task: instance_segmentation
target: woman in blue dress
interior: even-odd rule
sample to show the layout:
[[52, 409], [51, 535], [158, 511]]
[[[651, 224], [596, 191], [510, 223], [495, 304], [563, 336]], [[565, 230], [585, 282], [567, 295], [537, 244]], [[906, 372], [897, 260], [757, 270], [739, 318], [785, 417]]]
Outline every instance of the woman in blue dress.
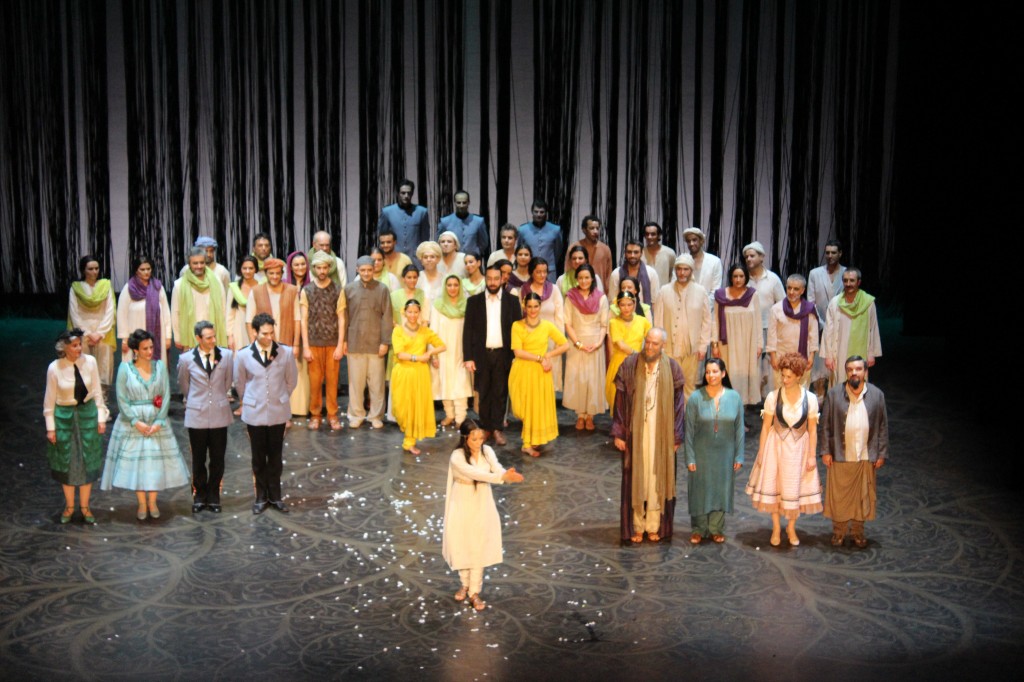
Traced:
[[743, 415], [744, 407], [740, 394], [729, 386], [724, 360], [709, 357], [706, 362], [704, 385], [690, 395], [686, 405], [685, 454], [688, 470], [688, 500], [692, 526], [691, 544], [699, 544], [708, 534], [715, 543], [725, 542], [724, 527], [725, 513], [733, 512], [734, 478], [744, 461], [745, 433]]
[[116, 382], [116, 391], [119, 413], [112, 432], [100, 488], [106, 490], [116, 487], [135, 491], [138, 502], [137, 519], [160, 518], [157, 497], [158, 491], [189, 483], [189, 472], [167, 420], [170, 393], [168, 372], [163, 361], [153, 359], [153, 336], [147, 331], [138, 328], [129, 337], [127, 343], [134, 356], [133, 362], [120, 364]]

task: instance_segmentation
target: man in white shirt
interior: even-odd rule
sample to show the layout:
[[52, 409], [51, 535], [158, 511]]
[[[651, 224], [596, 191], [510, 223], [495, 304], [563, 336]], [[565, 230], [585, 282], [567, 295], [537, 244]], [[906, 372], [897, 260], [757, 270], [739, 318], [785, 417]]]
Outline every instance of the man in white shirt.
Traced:
[[699, 227], [690, 227], [683, 231], [683, 237], [688, 251], [694, 262], [693, 280], [706, 289], [710, 301], [713, 300], [714, 292], [723, 285], [723, 268], [722, 261], [715, 255], [706, 252], [704, 248], [706, 241], [705, 235]]
[[632, 239], [626, 242], [624, 250], [624, 262], [621, 267], [614, 269], [608, 280], [608, 298], [610, 302], [616, 300], [619, 290], [619, 283], [627, 276], [635, 277], [640, 284], [638, 295], [642, 303], [653, 306], [659, 294], [661, 287], [661, 282], [656, 271], [651, 267], [642, 262], [643, 245], [640, 241]]
[[[826, 242], [824, 253], [825, 264], [811, 270], [808, 279], [807, 300], [815, 306], [818, 322], [819, 336], [824, 334], [827, 310], [832, 299], [843, 291], [842, 276], [847, 268], [840, 263], [843, 253], [842, 243], [838, 240], [834, 239]], [[825, 366], [820, 352], [815, 358], [811, 371], [811, 380], [820, 401], [824, 396], [828, 386], [830, 372]], [[819, 337], [819, 344], [824, 343]]]
[[[742, 252], [749, 274], [750, 285], [756, 288], [761, 308], [762, 324], [762, 348], [767, 347], [767, 331], [770, 313], [773, 306], [786, 298], [785, 289], [780, 278], [764, 266], [765, 250], [762, 244], [758, 241], [754, 241], [744, 247]], [[767, 353], [762, 353], [760, 360], [761, 388], [761, 395], [762, 399], [774, 389], [774, 378], [772, 369]]]
[[649, 221], [642, 226], [645, 243], [643, 251], [643, 258], [645, 263], [654, 268], [661, 282], [666, 283], [671, 282], [676, 254], [674, 250], [662, 244], [662, 228], [657, 222]]
[[827, 395], [821, 416], [822, 436], [818, 446], [827, 471], [824, 516], [833, 522], [832, 546], [843, 546], [849, 524], [855, 546], [862, 548], [867, 546], [864, 530], [864, 522], [875, 518], [876, 496], [876, 473], [888, 457], [888, 439], [887, 416], [884, 393], [874, 386], [867, 383], [867, 364], [863, 357], [854, 355], [844, 362], [847, 381], [832, 388]]
[[662, 287], [653, 308], [653, 326], [663, 328], [667, 335], [664, 351], [678, 363], [683, 372], [685, 383], [684, 391], [687, 398], [695, 390], [700, 366], [704, 359], [711, 339], [712, 323], [706, 292], [702, 286], [692, 280], [693, 260], [687, 253], [677, 257], [674, 268], [676, 280]]

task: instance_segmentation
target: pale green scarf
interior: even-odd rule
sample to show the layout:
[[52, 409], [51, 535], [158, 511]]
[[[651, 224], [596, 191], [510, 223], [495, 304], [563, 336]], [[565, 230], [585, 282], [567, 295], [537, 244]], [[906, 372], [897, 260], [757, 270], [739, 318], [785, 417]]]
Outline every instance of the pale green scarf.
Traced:
[[[91, 294], [87, 293], [85, 289], [85, 283], [81, 281], [76, 281], [72, 283], [71, 287], [79, 303], [83, 306], [90, 309], [94, 309], [99, 307], [107, 301], [111, 291], [111, 284], [109, 279], [98, 279]], [[102, 342], [112, 347], [116, 347], [116, 339], [115, 328], [113, 325], [104, 338]], [[73, 328], [69, 316], [68, 323], [68, 329]]]
[[869, 338], [870, 332], [869, 326], [870, 318], [868, 314], [875, 299], [862, 290], [858, 290], [853, 302], [847, 303], [844, 294], [839, 294], [838, 309], [850, 319], [850, 329], [847, 354], [849, 356], [858, 355], [866, 359], [868, 355]]
[[217, 344], [221, 346], [227, 346], [227, 336], [225, 328], [225, 318], [223, 309], [225, 301], [224, 293], [219, 280], [213, 271], [207, 266], [205, 276], [201, 280], [188, 268], [182, 277], [183, 283], [189, 286], [183, 286], [178, 298], [179, 308], [179, 331], [183, 337], [179, 341], [185, 348], [192, 348], [195, 344], [193, 335], [189, 334], [196, 322], [193, 295], [193, 288], [202, 292], [209, 290], [208, 315], [214, 326], [217, 337]]

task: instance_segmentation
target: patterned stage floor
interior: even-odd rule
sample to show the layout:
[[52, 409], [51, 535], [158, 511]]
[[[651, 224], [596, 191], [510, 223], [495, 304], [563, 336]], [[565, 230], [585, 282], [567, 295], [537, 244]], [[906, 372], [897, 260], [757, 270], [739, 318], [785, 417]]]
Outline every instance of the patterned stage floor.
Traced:
[[[871, 378], [888, 393], [893, 455], [879, 476], [879, 519], [868, 526], [869, 548], [834, 550], [828, 543], [830, 525], [820, 515], [800, 520], [801, 547], [769, 547], [769, 518], [754, 513], [742, 492], [756, 449], [757, 424], [747, 441], [747, 464], [737, 480], [737, 513], [727, 519], [727, 543], [690, 548], [683, 480], [675, 544], [621, 549], [617, 543], [618, 457], [607, 438], [608, 419], [599, 419], [597, 433], [577, 437], [569, 412], [561, 411], [562, 435], [551, 454], [536, 461], [520, 456], [515, 437], [498, 457], [525, 473], [526, 483], [495, 489], [503, 519], [506, 562], [486, 573], [487, 610], [478, 615], [450, 599], [458, 583], [439, 555], [447, 456], [456, 440], [450, 431], [427, 443], [422, 457], [402, 456], [397, 428], [311, 434], [299, 427], [287, 436], [285, 486], [293, 513], [252, 516], [247, 440], [239, 422], [231, 430], [224, 513], [192, 515], [186, 488], [163, 494], [159, 522], [136, 523], [132, 492], [95, 492], [98, 526], [58, 525], [61, 495], [45, 466], [41, 389], [58, 323], [9, 319], [8, 338], [18, 340], [6, 368], [0, 437], [6, 445], [0, 468], [7, 492], [0, 528], [0, 654], [6, 679], [253, 679], [396, 678], [400, 675], [452, 680], [587, 679], [882, 679], [1004, 678], [1024, 664], [1024, 589], [1017, 487], [999, 480], [964, 417], [925, 378], [942, 343], [886, 334], [886, 354]], [[179, 442], [187, 453], [180, 403], [172, 412]]]

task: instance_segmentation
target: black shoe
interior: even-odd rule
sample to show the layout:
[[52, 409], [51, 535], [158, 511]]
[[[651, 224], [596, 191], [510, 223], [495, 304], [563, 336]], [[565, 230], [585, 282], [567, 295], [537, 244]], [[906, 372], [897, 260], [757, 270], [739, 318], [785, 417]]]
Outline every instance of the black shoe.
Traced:
[[270, 501], [269, 504], [273, 507], [279, 511], [283, 513], [289, 513], [289, 509], [288, 505], [284, 502], [279, 500], [280, 501]]
[[218, 503], [209, 503], [205, 506], [208, 510], [214, 513], [221, 513], [222, 511], [221, 505]]
[[206, 507], [205, 503], [199, 502], [194, 502], [192, 506], [192, 513], [195, 514], [201, 512]]
[[252, 514], [257, 515], [262, 514], [266, 509], [269, 504], [265, 501], [257, 501], [253, 503], [252, 510]]

